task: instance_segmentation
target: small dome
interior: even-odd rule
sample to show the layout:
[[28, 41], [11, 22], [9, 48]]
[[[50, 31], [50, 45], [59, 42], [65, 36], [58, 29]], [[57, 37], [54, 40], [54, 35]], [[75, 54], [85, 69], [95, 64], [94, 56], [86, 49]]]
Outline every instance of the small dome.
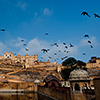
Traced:
[[38, 80], [37, 78], [34, 82], [35, 84], [39, 84], [40, 82], [39, 78]]
[[89, 80], [89, 76], [88, 72], [79, 68], [80, 69], [75, 69], [70, 73], [69, 80]]

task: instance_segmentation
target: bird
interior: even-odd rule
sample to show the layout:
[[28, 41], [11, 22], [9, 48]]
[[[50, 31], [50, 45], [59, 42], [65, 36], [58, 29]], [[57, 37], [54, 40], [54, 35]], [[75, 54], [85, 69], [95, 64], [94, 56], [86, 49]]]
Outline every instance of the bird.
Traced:
[[85, 16], [86, 14], [89, 18], [91, 16], [86, 12], [82, 12], [81, 15]]
[[44, 49], [40, 50], [44, 52], [42, 53], [45, 53], [49, 51], [49, 49]]
[[21, 42], [24, 42], [24, 40], [21, 40]]
[[29, 49], [27, 48], [24, 49], [27, 51], [29, 51]]
[[26, 46], [26, 44], [22, 44], [25, 46]]
[[69, 51], [65, 52], [68, 53], [69, 53]]
[[43, 59], [43, 57], [40, 58]]
[[89, 35], [84, 35], [84, 37], [89, 37]]
[[70, 43], [70, 47], [73, 47], [72, 43], [71, 45]]
[[55, 52], [54, 55], [57, 55]]
[[84, 52], [83, 55], [86, 55]]
[[4, 32], [5, 30], [6, 29], [2, 29], [0, 30]]
[[90, 45], [91, 48], [94, 48], [92, 47], [94, 46]]
[[48, 34], [49, 33], [44, 34], [47, 36]]
[[59, 60], [59, 58], [56, 59]]
[[52, 57], [49, 56], [50, 60]]
[[63, 51], [66, 52], [66, 50]]
[[65, 48], [68, 48], [66, 45]]
[[56, 43], [52, 44], [55, 45], [58, 47], [58, 44]]
[[63, 60], [69, 56], [64, 56], [66, 57], [62, 57], [61, 59]]
[[53, 46], [52, 43], [51, 46]]
[[89, 41], [87, 42], [91, 44], [91, 41]]
[[66, 45], [66, 43], [62, 43], [65, 45]]
[[57, 47], [59, 46], [57, 45], [56, 45]]
[[61, 50], [57, 51], [60, 52], [61, 52]]
[[52, 45], [57, 45], [57, 43], [55, 43]]
[[98, 17], [99, 19], [100, 17], [100, 16], [96, 14], [93, 15], [95, 15], [94, 18]]
[[62, 60], [64, 59], [62, 58], [61, 58]]

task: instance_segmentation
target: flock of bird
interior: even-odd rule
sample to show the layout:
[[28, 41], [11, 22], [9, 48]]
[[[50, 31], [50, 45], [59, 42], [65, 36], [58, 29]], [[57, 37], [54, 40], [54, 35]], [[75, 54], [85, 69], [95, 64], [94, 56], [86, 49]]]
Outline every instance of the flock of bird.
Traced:
[[[73, 48], [74, 47], [70, 42], [68, 46], [68, 43], [64, 43], [66, 42], [62, 43], [64, 47], [64, 50], [63, 51], [59, 49], [56, 49], [59, 51], [55, 52], [54, 53], [55, 56], [59, 55], [60, 52], [63, 52], [68, 54], [70, 52], [69, 49], [69, 48]], [[89, 40], [89, 34], [88, 36], [87, 34], [83, 36], [86, 38], [88, 38], [87, 41], [87, 42], [90, 46], [90, 48], [93, 48], [92, 42]], [[40, 50], [45, 54], [47, 54], [49, 51], [50, 53], [50, 51], [49, 47], [48, 49], [44, 48]], [[67, 54], [66, 56], [59, 58], [58, 57], [54, 60], [56, 61], [60, 59], [63, 60], [69, 57], [68, 56]], [[59, 44], [57, 43], [53, 43], [55, 44], [50, 44], [52, 48], [53, 46], [58, 48], [59, 46]], [[54, 59], [54, 57], [48, 56], [49, 61], [50, 59]], [[48, 34], [49, 33], [44, 34], [47, 36]], [[81, 54], [84, 55], [86, 55], [86, 53]], [[43, 57], [40, 58], [43, 59]]]
[[[69, 51], [70, 53], [69, 48], [73, 48], [74, 47], [70, 42], [68, 46], [68, 44], [64, 42], [65, 43], [61, 43], [63, 44], [65, 49], [63, 51], [59, 49], [58, 50], [57, 52], [54, 52], [54, 55], [57, 56], [59, 51], [59, 53], [62, 52], [67, 53], [68, 55]], [[41, 52], [44, 52], [42, 53], [46, 54], [51, 51], [49, 50], [51, 49], [47, 48], [49, 49], [43, 48], [42, 47]], [[29, 50], [26, 46], [28, 45], [24, 42], [26, 41], [22, 39], [23, 40], [19, 40], [23, 43], [23, 47], [24, 46], [26, 51], [30, 51]], [[69, 56], [67, 55], [65, 56], [60, 58], [56, 58], [55, 61], [60, 59], [63, 60], [67, 58]], [[57, 43], [53, 43], [55, 44], [50, 44], [52, 48], [54, 46], [58, 48], [59, 46], [59, 44]], [[81, 15], [85, 16], [85, 15], [89, 17], [91, 16], [86, 12], [82, 12]], [[86, 42], [91, 45], [90, 46], [92, 49], [93, 47], [92, 42], [89, 40]], [[94, 14], [94, 18], [98, 17], [99, 19], [100, 17], [98, 14]], [[89, 35], [85, 34], [87, 35], [84, 35], [84, 37], [89, 39]], [[48, 56], [48, 59], [52, 59], [53, 58], [54, 60], [54, 57]], [[5, 30], [6, 29], [1, 29], [0, 31], [4, 32]], [[46, 33], [45, 32], [45, 36], [48, 36], [50, 34]], [[83, 55], [86, 55], [86, 53], [83, 53]], [[42, 59], [43, 59], [43, 57], [39, 57]], [[41, 61], [41, 60], [40, 59], [40, 61]]]
[[[74, 47], [70, 42], [68, 47], [67, 44], [68, 43], [63, 43], [63, 44], [67, 50], [61, 51], [62, 50], [58, 50], [58, 52], [66, 52], [68, 54], [70, 52], [68, 48], [70, 48]], [[88, 36], [87, 34], [83, 36], [86, 38], [88, 38], [87, 42], [90, 46], [90, 48], [93, 48], [92, 42], [89, 40], [89, 34]], [[51, 49], [47, 49], [43, 48], [41, 51], [45, 54], [47, 54], [50, 50]], [[85, 16], [86, 14], [89, 18], [91, 16], [86, 12], [82, 12], [81, 15]], [[55, 43], [53, 44], [50, 45], [53, 46], [59, 47], [58, 43]], [[67, 56], [69, 55], [62, 57], [60, 59], [63, 60], [69, 57]], [[96, 17], [100, 18], [100, 16], [96, 14], [94, 14], [94, 17]], [[48, 59], [52, 59], [53, 58], [54, 60], [54, 57], [48, 56]], [[44, 35], [48, 36], [50, 34], [47, 33]], [[57, 53], [55, 53], [53, 54], [57, 56]], [[59, 60], [59, 58], [55, 59], [56, 60], [54, 61]], [[86, 55], [86, 53], [81, 54], [84, 55]], [[43, 57], [40, 58], [43, 59]]]
[[[87, 15], [89, 17], [91, 16], [85, 11], [80, 14], [84, 16]], [[94, 13], [94, 18], [97, 18], [95, 17], [100, 18], [100, 16], [99, 15]]]
[[24, 47], [25, 45], [25, 50], [28, 51], [30, 50], [26, 47], [27, 45], [28, 44], [24, 43], [26, 41], [22, 39], [21, 41], [23, 44]]

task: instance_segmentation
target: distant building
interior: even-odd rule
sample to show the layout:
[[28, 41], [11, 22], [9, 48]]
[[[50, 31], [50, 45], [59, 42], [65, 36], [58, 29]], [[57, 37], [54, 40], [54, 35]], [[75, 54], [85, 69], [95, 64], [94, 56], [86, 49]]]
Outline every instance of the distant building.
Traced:
[[38, 61], [38, 57], [37, 54], [36, 54], [32, 56], [29, 56], [27, 53], [25, 56], [21, 56], [19, 53], [17, 56], [12, 55], [14, 54], [10, 52], [6, 52], [5, 51], [4, 56], [0, 56], [0, 61], [3, 61], [3, 63], [8, 64], [23, 64], [30, 65], [34, 65], [36, 61], [37, 62]]
[[100, 58], [95, 57], [91, 57], [91, 58], [87, 64], [86, 65], [87, 68], [99, 68], [100, 66]]
[[23, 68], [38, 67], [47, 67], [47, 69], [54, 70], [56, 70], [56, 67], [60, 64], [56, 64], [58, 63], [56, 62], [51, 63], [49, 60], [45, 62], [40, 62], [39, 63], [37, 54], [33, 55], [31, 55], [31, 56], [27, 54], [22, 56], [19, 54], [15, 56], [14, 56], [12, 52], [6, 52], [5, 51], [4, 56], [0, 56], [0, 64], [15, 65], [19, 66], [23, 66]]

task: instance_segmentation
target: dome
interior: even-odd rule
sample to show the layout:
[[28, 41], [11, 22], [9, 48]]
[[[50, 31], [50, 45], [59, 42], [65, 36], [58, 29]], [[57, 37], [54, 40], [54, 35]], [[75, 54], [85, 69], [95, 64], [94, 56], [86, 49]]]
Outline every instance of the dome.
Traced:
[[88, 72], [79, 68], [80, 69], [74, 69], [70, 74], [69, 78], [70, 82], [72, 80], [90, 80], [89, 77], [89, 76]]
[[34, 82], [35, 84], [39, 84], [40, 82], [39, 78], [38, 80], [37, 78]]

